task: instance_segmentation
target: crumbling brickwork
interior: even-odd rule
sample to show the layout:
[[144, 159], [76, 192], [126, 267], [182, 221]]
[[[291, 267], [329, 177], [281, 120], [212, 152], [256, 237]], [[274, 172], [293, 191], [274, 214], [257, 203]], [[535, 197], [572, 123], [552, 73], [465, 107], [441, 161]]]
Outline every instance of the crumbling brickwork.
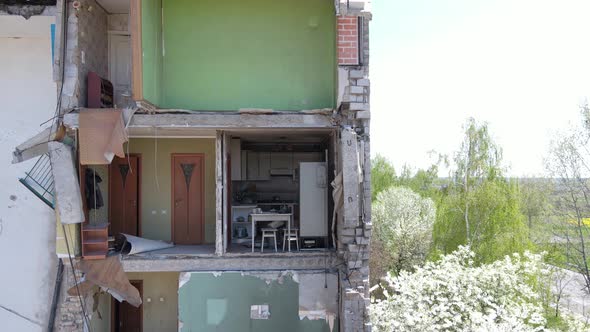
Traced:
[[[346, 146], [342, 150], [342, 168], [351, 167], [346, 163], [358, 163], [361, 167], [363, 175], [358, 187], [358, 219], [346, 221], [346, 217], [339, 221], [339, 252], [344, 258], [346, 265], [341, 271], [342, 313], [342, 331], [372, 331], [368, 313], [370, 305], [369, 282], [369, 270], [368, 263], [370, 252], [370, 240], [372, 229], [371, 219], [370, 142], [370, 91], [369, 68], [369, 23], [371, 19], [371, 13], [341, 5], [340, 13], [344, 19], [351, 21], [352, 16], [359, 21], [360, 35], [358, 66], [347, 65], [346, 61], [339, 60], [339, 97], [344, 124], [355, 132], [350, 134], [343, 133], [340, 140], [355, 141], [358, 160], [346, 156]], [[351, 209], [355, 199], [345, 195], [345, 209]], [[343, 145], [349, 144], [345, 141]]]
[[[80, 300], [78, 296], [72, 296], [68, 295], [67, 290], [71, 287], [75, 285], [74, 275], [68, 260], [63, 258], [64, 267], [62, 283], [55, 314], [54, 327], [54, 331], [67, 332], [77, 332], [84, 331], [84, 320]], [[87, 314], [89, 308], [92, 308], [92, 304], [88, 302], [93, 299], [91, 297], [83, 298], [83, 299], [86, 304]], [[76, 277], [79, 282], [81, 276], [81, 272], [76, 272]]]

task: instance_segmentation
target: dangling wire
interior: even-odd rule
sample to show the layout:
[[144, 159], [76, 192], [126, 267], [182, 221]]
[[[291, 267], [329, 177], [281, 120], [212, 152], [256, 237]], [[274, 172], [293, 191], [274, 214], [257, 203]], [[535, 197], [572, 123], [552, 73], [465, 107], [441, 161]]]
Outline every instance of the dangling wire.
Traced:
[[158, 178], [157, 160], [158, 150], [158, 140], [157, 127], [154, 127], [155, 139], [155, 146], [154, 159], [155, 179], [156, 187], [158, 192], [160, 192], [160, 188]]
[[78, 278], [77, 278], [73, 261], [68, 239], [68, 234], [69, 232], [70, 238], [73, 238], [70, 232], [70, 227], [68, 227], [68, 232], [67, 232], [64, 224], [62, 224], [62, 230], [64, 237], [69, 261], [73, 276], [78, 298], [80, 302], [81, 306], [82, 315], [83, 315], [84, 322], [90, 332], [92, 332], [92, 327], [90, 324], [90, 320], [88, 315], [86, 311], [86, 303], [84, 299], [81, 294], [79, 286]]
[[131, 166], [129, 150], [130, 148], [130, 141], [128, 141], [127, 144], [126, 148], [127, 152], [126, 153], [126, 157], [129, 169], [132, 175], [133, 173], [133, 171]]

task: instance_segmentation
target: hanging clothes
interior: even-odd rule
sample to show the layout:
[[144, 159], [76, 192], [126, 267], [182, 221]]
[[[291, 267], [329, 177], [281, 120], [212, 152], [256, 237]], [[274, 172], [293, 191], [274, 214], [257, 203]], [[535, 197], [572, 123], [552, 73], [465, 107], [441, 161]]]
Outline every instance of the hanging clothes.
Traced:
[[98, 209], [104, 206], [104, 203], [100, 187], [98, 184], [102, 182], [101, 178], [93, 169], [87, 168], [85, 171], [85, 191], [86, 205], [89, 210], [94, 209]]

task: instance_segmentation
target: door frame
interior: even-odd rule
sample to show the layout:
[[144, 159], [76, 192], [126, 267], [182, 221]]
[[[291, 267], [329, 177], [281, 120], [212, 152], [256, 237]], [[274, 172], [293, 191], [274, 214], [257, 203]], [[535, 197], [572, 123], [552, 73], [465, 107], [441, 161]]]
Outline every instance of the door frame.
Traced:
[[174, 230], [175, 220], [174, 195], [175, 191], [174, 170], [174, 163], [175, 157], [191, 157], [189, 156], [199, 157], [202, 165], [200, 174], [201, 178], [200, 194], [200, 201], [201, 205], [200, 214], [202, 222], [201, 223], [201, 240], [199, 245], [205, 244], [205, 202], [204, 198], [205, 194], [205, 159], [206, 157], [204, 153], [171, 153], [171, 159], [170, 157], [171, 167], [171, 193], [170, 197], [171, 217], [171, 239], [173, 243], [176, 243], [175, 238], [175, 234]]
[[[129, 57], [129, 64], [131, 68], [129, 77], [130, 87], [129, 92], [132, 93], [133, 87], [133, 61], [132, 57], [133, 49], [133, 45], [131, 41], [131, 35], [129, 31], [122, 31], [109, 30], [107, 33], [107, 49], [108, 59], [107, 63], [108, 79], [112, 83], [114, 88], [116, 84], [113, 81], [113, 68], [112, 63], [113, 57], [111, 53], [113, 50], [113, 39], [123, 37], [127, 37], [129, 40], [130, 50]], [[113, 98], [113, 104], [115, 101], [113, 96]]]
[[[141, 215], [142, 207], [142, 188], [141, 184], [142, 180], [142, 153], [130, 153], [125, 155], [125, 159], [129, 156], [136, 157], [138, 158], [137, 173], [138, 180], [137, 191], [138, 191], [137, 198], [137, 234], [138, 238], [142, 236], [142, 213]], [[112, 206], [111, 202], [113, 196], [110, 194], [114, 191], [112, 189], [111, 172], [112, 163], [108, 165], [107, 174], [108, 172], [108, 214], [109, 224], [111, 219], [112, 213]]]
[[[140, 310], [140, 331], [143, 331], [143, 280], [129, 280], [129, 281], [134, 287], [139, 286], [138, 289], [140, 296], [142, 300], [142, 303], [138, 309]], [[111, 305], [110, 332], [116, 332], [116, 321], [115, 317], [117, 317], [116, 313], [119, 303], [112, 295], [111, 298]], [[134, 283], [137, 285], [133, 285]]]

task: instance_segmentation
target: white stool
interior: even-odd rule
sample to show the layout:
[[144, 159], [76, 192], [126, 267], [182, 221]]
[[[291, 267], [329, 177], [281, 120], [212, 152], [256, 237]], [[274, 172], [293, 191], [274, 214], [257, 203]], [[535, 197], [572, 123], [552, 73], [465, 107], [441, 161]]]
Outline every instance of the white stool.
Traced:
[[299, 251], [299, 249], [298, 228], [292, 228], [291, 227], [290, 232], [286, 229], [284, 229], [283, 242], [283, 251], [285, 251], [285, 246], [288, 240], [289, 241], [295, 241], [296, 243], [297, 250]]
[[274, 238], [275, 252], [278, 252], [277, 245], [277, 239], [276, 235], [278, 230], [275, 228], [262, 228], [262, 237], [261, 248], [261, 252], [263, 252], [263, 250], [265, 242], [265, 238]]

